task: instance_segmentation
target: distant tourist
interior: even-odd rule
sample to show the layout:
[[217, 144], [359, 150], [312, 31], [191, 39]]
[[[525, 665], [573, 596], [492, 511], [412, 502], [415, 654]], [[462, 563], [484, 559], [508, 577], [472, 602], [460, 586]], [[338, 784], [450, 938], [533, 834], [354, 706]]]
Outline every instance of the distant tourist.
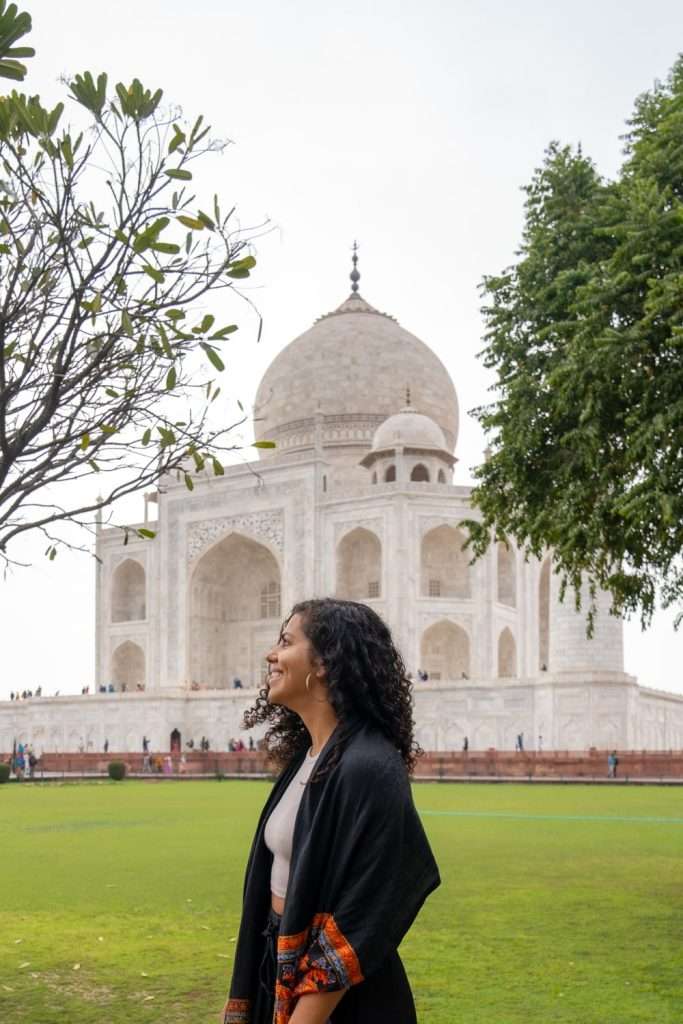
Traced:
[[543, 747], [543, 738], [541, 734], [539, 734], [538, 741], [538, 751], [542, 753]]
[[249, 748], [250, 752], [255, 750], [255, 746], [253, 737], [250, 734], [249, 739]]
[[104, 753], [107, 754], [109, 749], [109, 742], [107, 738], [106, 737], [104, 743], [103, 747]]
[[234, 689], [243, 688], [243, 685], [241, 680], [238, 676], [233, 679], [233, 687]]
[[464, 752], [467, 752], [469, 747], [468, 737], [466, 735], [463, 740], [463, 744], [462, 748]]
[[523, 741], [523, 732], [517, 735], [516, 741], [516, 745], [515, 749], [519, 752], [523, 752], [524, 748]]
[[619, 760], [615, 749], [608, 756], [608, 778], [617, 778], [617, 771]]

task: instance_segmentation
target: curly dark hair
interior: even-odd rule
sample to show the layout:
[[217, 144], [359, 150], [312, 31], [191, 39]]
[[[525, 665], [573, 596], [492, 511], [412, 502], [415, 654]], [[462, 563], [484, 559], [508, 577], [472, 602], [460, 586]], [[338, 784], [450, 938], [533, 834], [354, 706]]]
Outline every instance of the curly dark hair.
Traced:
[[[351, 601], [326, 598], [303, 601], [295, 605], [281, 628], [281, 637], [291, 617], [301, 615], [303, 631], [310, 641], [314, 654], [325, 667], [329, 700], [341, 724], [334, 741], [332, 754], [325, 765], [314, 772], [311, 782], [317, 781], [334, 768], [355, 726], [364, 722], [372, 722], [398, 749], [409, 773], [413, 771], [416, 759], [424, 753], [414, 739], [412, 684], [407, 677], [404, 662], [393, 641], [389, 628], [375, 611], [363, 604]], [[260, 692], [255, 704], [244, 713], [244, 727], [248, 729], [265, 722], [271, 723], [265, 737], [265, 746], [270, 760], [280, 771], [311, 743], [309, 733], [299, 715], [284, 706], [269, 703], [265, 687]]]

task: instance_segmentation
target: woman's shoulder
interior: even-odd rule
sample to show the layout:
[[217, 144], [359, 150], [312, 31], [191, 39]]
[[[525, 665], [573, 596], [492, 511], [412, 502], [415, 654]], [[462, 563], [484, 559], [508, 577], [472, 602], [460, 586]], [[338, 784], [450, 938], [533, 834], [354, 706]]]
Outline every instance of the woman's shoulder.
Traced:
[[407, 779], [406, 767], [399, 751], [389, 738], [378, 729], [368, 725], [363, 725], [354, 734], [345, 747], [339, 763], [340, 777], [357, 783], [362, 782], [370, 784], [379, 777], [386, 778]]

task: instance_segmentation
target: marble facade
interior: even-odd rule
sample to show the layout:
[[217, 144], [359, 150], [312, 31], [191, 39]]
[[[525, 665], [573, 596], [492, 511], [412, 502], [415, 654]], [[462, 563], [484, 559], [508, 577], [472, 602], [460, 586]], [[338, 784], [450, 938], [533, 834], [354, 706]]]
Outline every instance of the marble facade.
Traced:
[[[622, 626], [602, 594], [594, 639], [586, 638], [584, 614], [576, 614], [571, 597], [560, 604], [550, 559], [525, 561], [518, 551], [499, 544], [471, 567], [463, 549], [463, 520], [473, 515], [469, 488], [454, 483], [459, 404], [447, 370], [427, 346], [353, 292], [347, 300], [283, 350], [265, 374], [254, 402], [256, 437], [276, 441], [275, 451], [261, 450], [258, 462], [227, 467], [223, 476], [197, 476], [193, 492], [174, 479], [162, 480], [157, 496], [158, 519], [143, 524], [156, 530], [155, 539], [124, 538], [119, 530], [100, 528], [97, 536], [96, 688], [113, 685], [114, 692], [0, 704], [0, 752], [9, 750], [15, 736], [46, 752], [84, 749], [139, 750], [144, 732], [156, 750], [168, 750], [172, 731], [182, 741], [208, 736], [216, 750], [241, 733], [241, 712], [252, 703], [263, 680], [264, 658], [290, 605], [307, 596], [334, 595], [367, 602], [389, 622], [410, 672], [427, 671], [429, 681], [415, 681], [416, 738], [426, 750], [459, 750], [466, 735], [471, 749], [512, 749], [520, 732], [528, 749], [683, 749], [683, 696], [644, 689], [623, 668]], [[244, 689], [232, 689], [237, 676]]]

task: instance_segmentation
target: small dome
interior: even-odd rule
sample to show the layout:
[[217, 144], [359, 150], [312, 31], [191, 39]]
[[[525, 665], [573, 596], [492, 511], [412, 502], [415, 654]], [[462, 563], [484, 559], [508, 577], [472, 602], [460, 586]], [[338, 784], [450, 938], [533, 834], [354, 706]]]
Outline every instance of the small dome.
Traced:
[[444, 432], [434, 420], [408, 405], [399, 412], [389, 417], [380, 425], [375, 433], [372, 446], [373, 451], [402, 447], [437, 449], [443, 450], [447, 448]]

